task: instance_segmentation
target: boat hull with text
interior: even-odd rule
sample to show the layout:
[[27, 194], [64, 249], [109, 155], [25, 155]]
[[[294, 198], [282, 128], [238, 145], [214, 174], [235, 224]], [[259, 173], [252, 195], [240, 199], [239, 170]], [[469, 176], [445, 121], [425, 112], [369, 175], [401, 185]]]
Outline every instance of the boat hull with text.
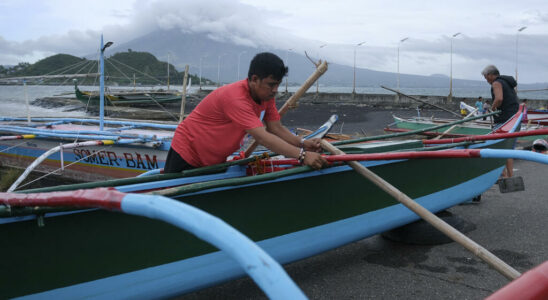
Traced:
[[[11, 259], [2, 261], [0, 279], [8, 288], [0, 292], [4, 298], [30, 294], [34, 297], [70, 298], [75, 296], [118, 297], [171, 297], [242, 276], [245, 271], [221, 252], [188, 234], [182, 234], [170, 226], [156, 221], [97, 210], [62, 212], [43, 212], [38, 219], [45, 214], [45, 227], [36, 226], [35, 212], [27, 216], [8, 216], [5, 209], [1, 219], [0, 232], [4, 238], [0, 245]], [[248, 177], [250, 165], [233, 165], [224, 172], [177, 178], [119, 185], [114, 185], [117, 190], [129, 193], [172, 191], [169, 197], [190, 204], [222, 219], [255, 241], [281, 264], [291, 262], [416, 221], [419, 217], [372, 183], [367, 181], [344, 164], [316, 171], [301, 167], [283, 169]], [[471, 199], [487, 190], [496, 182], [505, 164], [505, 159], [438, 158], [434, 159], [409, 159], [366, 161], [360, 163], [434, 213]], [[380, 153], [423, 148], [421, 141], [375, 142], [349, 146], [344, 150], [368, 153]], [[509, 149], [513, 147], [514, 139], [502, 139], [473, 144], [470, 148]], [[519, 122], [517, 116], [513, 123], [506, 124], [512, 131]], [[42, 189], [27, 192], [53, 191]], [[71, 190], [80, 186], [64, 187]]]
[[[34, 122], [29, 126], [25, 121], [15, 121], [11, 118], [5, 118], [0, 124], [0, 161], [2, 166], [25, 169], [34, 161], [49, 150], [62, 144], [69, 144], [76, 141], [97, 140], [110, 140], [114, 144], [70, 148], [51, 154], [45, 161], [38, 165], [36, 171], [47, 173], [54, 172], [64, 177], [80, 181], [91, 181], [133, 177], [154, 169], [163, 168], [173, 133], [175, 125], [141, 123], [137, 122], [126, 122], [132, 126], [122, 124], [115, 126], [107, 124], [103, 133], [99, 131], [97, 124], [85, 122], [96, 121], [81, 119], [77, 120], [49, 118], [41, 122]], [[152, 128], [148, 126], [160, 125], [160, 128]], [[110, 131], [112, 135], [105, 135]]]

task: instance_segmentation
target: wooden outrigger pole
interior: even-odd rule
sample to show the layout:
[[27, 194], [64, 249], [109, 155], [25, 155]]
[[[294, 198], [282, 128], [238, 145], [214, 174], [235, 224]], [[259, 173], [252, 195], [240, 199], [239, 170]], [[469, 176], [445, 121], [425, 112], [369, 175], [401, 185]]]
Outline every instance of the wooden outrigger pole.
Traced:
[[406, 97], [421, 103], [432, 106], [450, 113], [455, 115], [459, 117], [461, 117], [462, 116], [446, 108], [433, 104], [423, 100], [421, 100], [412, 96], [402, 93], [399, 91], [389, 88], [385, 86], [381, 85], [381, 87], [385, 89]]
[[[507, 278], [513, 280], [522, 275], [516, 270], [487, 250], [439, 218], [389, 183], [374, 173], [369, 170], [357, 161], [350, 161], [346, 163], [358, 173], [395, 198], [399, 202], [407, 207], [426, 221], [453, 240], [457, 242], [494, 268], [496, 270]], [[345, 154], [344, 152], [322, 139], [321, 144], [323, 148], [333, 154], [341, 155]]]

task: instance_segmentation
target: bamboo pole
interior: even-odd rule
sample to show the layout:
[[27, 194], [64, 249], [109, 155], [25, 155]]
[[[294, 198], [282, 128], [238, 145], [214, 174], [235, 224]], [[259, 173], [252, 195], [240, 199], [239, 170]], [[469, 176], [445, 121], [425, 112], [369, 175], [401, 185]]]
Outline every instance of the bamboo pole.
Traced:
[[[328, 65], [326, 61], [317, 64], [317, 67], [313, 74], [306, 80], [303, 84], [284, 104], [279, 111], [280, 116], [283, 116], [289, 109], [294, 107], [299, 98], [313, 85], [315, 81], [327, 71]], [[247, 157], [251, 154], [258, 145], [259, 144], [255, 141], [246, 149], [245, 156]]]
[[184, 117], [185, 104], [186, 98], [188, 74], [189, 70], [189, 65], [185, 65], [185, 69], [183, 83], [182, 93], [181, 106], [179, 122], [183, 121]]
[[397, 93], [398, 95], [402, 95], [411, 99], [437, 108], [453, 114], [459, 117], [461, 117], [462, 116], [450, 110], [440, 106], [430, 103], [426, 101], [422, 100], [416, 98], [400, 92], [400, 91], [395, 90], [381, 85], [381, 87], [387, 90]]
[[354, 139], [335, 142], [333, 144], [338, 146], [342, 145], [351, 144], [368, 141], [375, 140], [382, 140], [392, 138], [407, 136], [435, 130], [449, 126], [466, 122], [473, 120], [479, 119], [485, 116], [489, 116], [500, 113], [500, 111], [496, 111], [482, 116], [472, 117], [466, 120], [460, 120], [453, 122], [445, 124], [435, 126], [422, 129], [413, 130], [405, 132], [394, 133], [390, 134], [376, 136], [366, 137]]
[[[512, 280], [517, 278], [522, 275], [516, 270], [487, 250], [436, 216], [380, 177], [366, 168], [357, 161], [346, 162], [357, 172], [393, 197], [436, 228], [483, 260], [508, 279]], [[321, 143], [323, 148], [333, 154], [345, 154], [344, 152], [322, 139]]]
[[[457, 125], [458, 124], [456, 124], [452, 126], [439, 135], [432, 139], [436, 140], [441, 138], [454, 129]], [[466, 116], [463, 120], [468, 120], [478, 109], [476, 108]]]

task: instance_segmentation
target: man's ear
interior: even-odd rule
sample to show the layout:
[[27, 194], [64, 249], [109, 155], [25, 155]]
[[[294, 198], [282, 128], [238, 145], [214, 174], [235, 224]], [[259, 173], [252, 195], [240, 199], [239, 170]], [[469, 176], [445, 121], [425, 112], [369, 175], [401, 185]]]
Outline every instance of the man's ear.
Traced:
[[250, 81], [256, 83], [260, 80], [259, 76], [255, 74], [253, 76], [252, 74]]

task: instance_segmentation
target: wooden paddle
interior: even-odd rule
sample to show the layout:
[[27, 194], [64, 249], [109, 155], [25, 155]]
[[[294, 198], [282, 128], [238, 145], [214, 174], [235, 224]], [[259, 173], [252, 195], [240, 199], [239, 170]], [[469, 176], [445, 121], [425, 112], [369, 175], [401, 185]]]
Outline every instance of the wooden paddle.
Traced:
[[[317, 64], [316, 70], [314, 72], [303, 84], [284, 104], [278, 111], [281, 117], [290, 109], [294, 107], [299, 98], [313, 85], [315, 81], [327, 71], [328, 65], [326, 61]], [[249, 157], [258, 145], [257, 141], [255, 141], [245, 150], [245, 157]]]
[[[374, 173], [372, 172], [356, 161], [346, 162], [358, 173], [372, 182], [422, 218], [433, 226], [452, 239], [463, 246], [484, 261], [490, 265], [507, 278], [511, 280], [518, 278], [521, 274], [510, 266], [487, 250], [470, 239], [423, 207], [406, 195]], [[333, 154], [345, 154], [344, 152], [322, 139], [321, 144], [323, 148]]]

